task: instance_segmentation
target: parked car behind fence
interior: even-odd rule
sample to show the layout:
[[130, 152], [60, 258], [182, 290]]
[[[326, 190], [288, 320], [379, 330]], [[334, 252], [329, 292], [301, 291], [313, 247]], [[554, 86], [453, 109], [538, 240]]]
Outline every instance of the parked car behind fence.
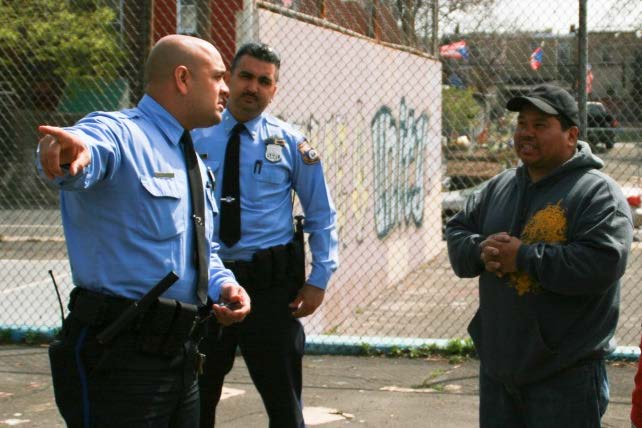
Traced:
[[607, 150], [614, 147], [616, 140], [616, 129], [619, 125], [618, 120], [609, 113], [601, 102], [587, 102], [586, 106], [587, 114], [587, 138], [588, 142], [595, 151], [599, 144], [603, 144]]

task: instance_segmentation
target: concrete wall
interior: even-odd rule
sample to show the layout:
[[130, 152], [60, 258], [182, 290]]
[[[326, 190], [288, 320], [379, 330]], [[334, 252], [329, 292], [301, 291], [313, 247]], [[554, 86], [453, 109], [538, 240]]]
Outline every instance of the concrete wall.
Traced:
[[327, 298], [320, 312], [308, 320], [308, 333], [342, 333], [334, 328], [345, 321], [358, 306], [375, 297], [379, 290], [392, 285], [420, 265], [430, 260], [439, 249], [435, 242], [441, 241], [441, 215], [440, 202], [441, 180], [441, 64], [436, 60], [378, 44], [364, 38], [356, 37], [260, 9], [258, 13], [258, 35], [260, 40], [275, 47], [283, 57], [278, 92], [270, 108], [271, 113], [297, 124], [308, 136], [312, 144], [320, 153], [339, 215], [341, 267], [331, 281]]

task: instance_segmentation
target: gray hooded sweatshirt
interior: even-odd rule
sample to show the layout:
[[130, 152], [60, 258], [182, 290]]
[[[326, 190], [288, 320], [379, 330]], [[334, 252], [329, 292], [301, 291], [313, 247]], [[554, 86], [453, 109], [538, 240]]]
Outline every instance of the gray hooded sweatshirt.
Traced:
[[[574, 156], [547, 176], [535, 183], [531, 182], [525, 167], [507, 170], [491, 179], [483, 189], [470, 196], [464, 209], [447, 223], [446, 234], [451, 265], [459, 277], [479, 277], [479, 308], [468, 328], [477, 350], [483, 370], [492, 377], [506, 384], [519, 385], [543, 379], [587, 359], [599, 358], [615, 349], [613, 337], [619, 314], [620, 278], [625, 270], [633, 229], [630, 208], [617, 183], [599, 170], [604, 163], [592, 154], [588, 145], [580, 141]], [[495, 274], [486, 271], [480, 259], [480, 244], [488, 235], [504, 231], [523, 240], [516, 259], [518, 272], [498, 278]]]

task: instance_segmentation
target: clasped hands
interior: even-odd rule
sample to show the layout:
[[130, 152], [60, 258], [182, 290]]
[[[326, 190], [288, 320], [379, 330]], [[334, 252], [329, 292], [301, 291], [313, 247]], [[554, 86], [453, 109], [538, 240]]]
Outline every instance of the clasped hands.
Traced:
[[485, 269], [489, 272], [495, 273], [497, 277], [501, 277], [505, 274], [517, 271], [516, 263], [517, 253], [522, 243], [520, 239], [512, 236], [505, 232], [501, 232], [488, 236], [480, 245], [480, 258], [484, 265]]

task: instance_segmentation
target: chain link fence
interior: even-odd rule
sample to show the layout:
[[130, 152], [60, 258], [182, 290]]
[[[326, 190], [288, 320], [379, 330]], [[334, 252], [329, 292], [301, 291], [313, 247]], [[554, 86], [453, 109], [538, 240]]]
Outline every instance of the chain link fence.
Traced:
[[[507, 99], [545, 81], [565, 87], [579, 98], [587, 115], [586, 139], [606, 162], [606, 171], [622, 185], [635, 213], [642, 193], [642, 5], [638, 0], [588, 1], [585, 5], [587, 27], [581, 26], [580, 2], [493, 0], [425, 1], [417, 0], [233, 0], [5, 0], [0, 2], [0, 111], [0, 265], [4, 273], [0, 285], [0, 327], [5, 331], [49, 330], [60, 325], [60, 311], [52, 281], [53, 274], [65, 303], [72, 285], [58, 209], [58, 194], [36, 177], [33, 164], [38, 124], [70, 125], [89, 111], [118, 109], [134, 105], [141, 96], [143, 62], [154, 40], [175, 32], [207, 38], [217, 46], [228, 65], [238, 45], [256, 39], [274, 46], [283, 56], [278, 92], [270, 112], [298, 125], [320, 152], [339, 214], [341, 266], [331, 282], [325, 302], [317, 313], [305, 320], [310, 343], [324, 345], [419, 345], [434, 339], [467, 338], [466, 327], [478, 306], [477, 281], [457, 279], [450, 269], [442, 235], [444, 221], [461, 207], [469, 189], [518, 162], [511, 147], [515, 116], [503, 108]], [[620, 345], [636, 345], [639, 339], [642, 263], [639, 243], [635, 241], [622, 285], [622, 312], [617, 335]], [[579, 49], [585, 28], [587, 49]]]

